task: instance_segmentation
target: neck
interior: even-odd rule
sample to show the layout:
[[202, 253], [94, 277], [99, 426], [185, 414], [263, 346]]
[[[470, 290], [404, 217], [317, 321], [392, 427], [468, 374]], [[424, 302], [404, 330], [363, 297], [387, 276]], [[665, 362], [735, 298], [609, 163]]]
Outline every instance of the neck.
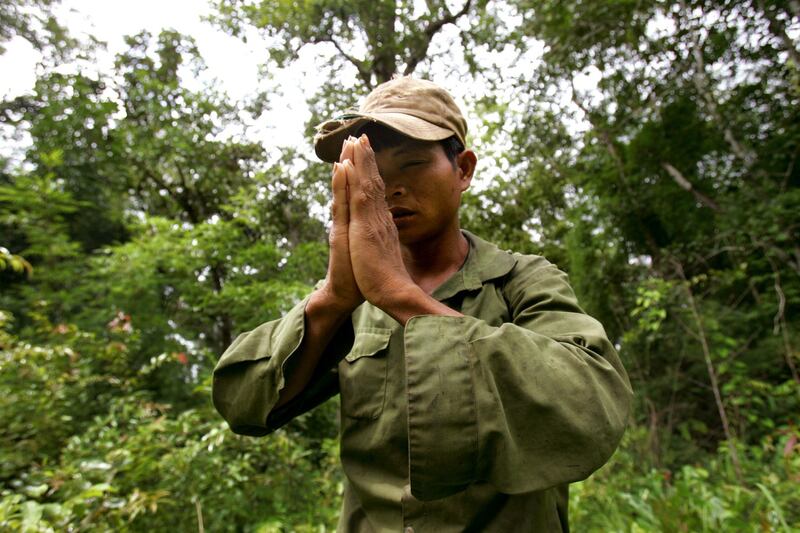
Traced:
[[407, 270], [415, 282], [424, 288], [432, 283], [434, 288], [444, 281], [461, 267], [468, 253], [469, 243], [461, 232], [457, 223], [453, 228], [438, 235], [434, 238], [407, 245], [402, 245], [403, 260]]

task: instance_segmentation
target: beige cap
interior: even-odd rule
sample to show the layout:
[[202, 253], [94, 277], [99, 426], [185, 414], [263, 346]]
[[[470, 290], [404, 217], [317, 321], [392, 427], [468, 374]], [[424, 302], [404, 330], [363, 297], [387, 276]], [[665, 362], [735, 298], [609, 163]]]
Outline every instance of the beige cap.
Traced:
[[393, 129], [411, 138], [427, 141], [439, 141], [455, 135], [464, 146], [467, 129], [467, 124], [460, 110], [449, 93], [442, 88], [430, 81], [408, 77], [399, 77], [378, 86], [365, 98], [358, 111], [351, 111], [319, 125], [314, 140], [316, 154], [322, 160], [328, 162], [338, 162], [344, 140], [370, 121], [376, 122]]

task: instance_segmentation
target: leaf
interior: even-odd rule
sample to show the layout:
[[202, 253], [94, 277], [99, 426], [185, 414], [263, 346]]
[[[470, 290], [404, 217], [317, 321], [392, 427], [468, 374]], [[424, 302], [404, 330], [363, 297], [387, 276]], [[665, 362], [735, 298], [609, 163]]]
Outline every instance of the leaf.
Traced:
[[109, 483], [98, 483], [100, 484], [95, 484], [84, 490], [80, 494], [79, 498], [85, 500], [87, 499], [103, 497], [106, 493], [111, 491], [113, 489]]
[[42, 512], [43, 510], [41, 505], [32, 501], [27, 501], [22, 504], [22, 531], [34, 530], [38, 530], [42, 516]]
[[24, 492], [31, 498], [39, 498], [48, 491], [49, 487], [46, 483], [41, 483], [43, 484], [32, 486], [28, 486], [24, 488]]

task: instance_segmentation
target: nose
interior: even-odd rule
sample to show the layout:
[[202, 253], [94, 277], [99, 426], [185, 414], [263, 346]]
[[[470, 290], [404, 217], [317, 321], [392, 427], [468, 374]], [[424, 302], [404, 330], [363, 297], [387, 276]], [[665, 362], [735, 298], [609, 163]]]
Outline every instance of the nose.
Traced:
[[385, 197], [388, 201], [389, 198], [398, 198], [403, 196], [407, 193], [404, 185], [400, 183], [394, 182], [395, 183], [390, 182], [385, 184]]

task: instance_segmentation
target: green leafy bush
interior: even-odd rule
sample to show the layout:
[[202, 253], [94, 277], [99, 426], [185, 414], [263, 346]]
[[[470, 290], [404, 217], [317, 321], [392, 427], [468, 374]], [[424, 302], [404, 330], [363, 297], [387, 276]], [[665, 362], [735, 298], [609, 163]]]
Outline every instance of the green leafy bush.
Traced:
[[631, 532], [709, 532], [724, 531], [759, 532], [766, 531], [791, 532], [800, 527], [800, 449], [797, 429], [786, 428], [758, 445], [739, 447], [745, 478], [745, 483], [739, 483], [727, 453], [727, 447], [721, 447], [719, 454], [706, 456], [694, 464], [684, 464], [674, 470], [654, 467], [642, 452], [646, 447], [647, 431], [640, 427], [629, 430], [620, 449], [609, 463], [589, 479], [571, 487], [571, 518], [575, 531]]

